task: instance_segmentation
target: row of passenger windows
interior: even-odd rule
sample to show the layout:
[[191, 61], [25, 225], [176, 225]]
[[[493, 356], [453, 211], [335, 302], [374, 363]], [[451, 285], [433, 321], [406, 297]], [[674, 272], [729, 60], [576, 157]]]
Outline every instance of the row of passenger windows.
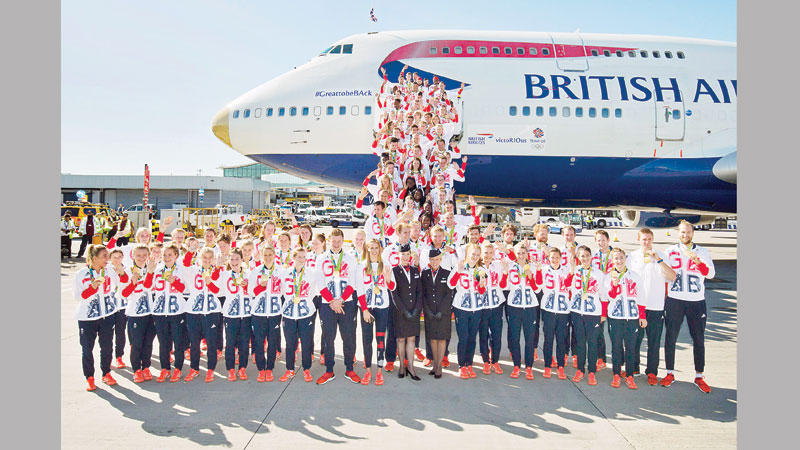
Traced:
[[[272, 117], [277, 112], [277, 117], [282, 117], [286, 116], [287, 108], [283, 107], [274, 108], [270, 107], [263, 110], [264, 117]], [[232, 119], [243, 118], [249, 118], [251, 115], [251, 108], [240, 110], [235, 110], [232, 115]], [[252, 116], [259, 119], [262, 115], [262, 108], [256, 108], [252, 110]], [[350, 115], [359, 115], [360, 106], [354, 105], [350, 107]], [[288, 116], [298, 116], [298, 107], [290, 107], [288, 110]], [[303, 116], [309, 116], [310, 112], [310, 107], [301, 107], [299, 113]], [[313, 110], [313, 116], [322, 116], [322, 106], [316, 106]], [[327, 106], [325, 113], [330, 116], [335, 114], [336, 108], [333, 106]], [[347, 106], [338, 106], [338, 115], [347, 115]], [[364, 115], [372, 115], [372, 106], [364, 106], [363, 111]]]
[[[541, 50], [541, 54], [546, 56], [550, 54], [550, 49], [546, 47], [536, 48], [538, 47], [528, 47], [528, 51], [530, 55], [537, 55]], [[473, 46], [466, 46], [466, 54], [475, 54], [477, 49]], [[489, 50], [487, 46], [479, 46], [478, 50], [480, 54], [487, 54]], [[464, 49], [460, 46], [455, 46], [453, 49], [454, 54], [462, 54]], [[504, 47], [503, 53], [507, 55], [512, 55], [514, 50], [510, 47]], [[517, 55], [525, 55], [526, 51], [524, 47], [517, 47], [516, 50]], [[432, 55], [436, 55], [439, 50], [439, 47], [430, 47], [429, 52]], [[441, 47], [441, 54], [450, 54], [450, 47], [444, 46], [446, 47]], [[500, 54], [500, 47], [491, 47], [491, 54]]]
[[[642, 58], [647, 58], [651, 53], [653, 58], [661, 58], [661, 51], [653, 51], [650, 53], [646, 50], [640, 50], [639, 53]], [[663, 56], [668, 59], [672, 59], [674, 54], [670, 51], [664, 51]], [[620, 50], [617, 50], [613, 53], [618, 57], [623, 57], [626, 53]], [[677, 51], [676, 55], [678, 59], [685, 59], [685, 54], [681, 51]], [[636, 50], [629, 50], [626, 54], [630, 57], [636, 57]], [[600, 52], [596, 49], [591, 49], [591, 56], [599, 56]], [[603, 50], [603, 55], [609, 58], [612, 54], [610, 50]]]
[[[570, 117], [573, 112], [573, 108], [569, 107], [561, 107], [561, 117]], [[584, 117], [584, 107], [574, 107], [574, 117]], [[549, 117], [556, 117], [558, 114], [558, 108], [553, 106], [549, 107], [547, 112]], [[545, 114], [545, 107], [537, 106], [534, 112], [537, 117], [543, 117]], [[609, 118], [611, 114], [611, 110], [608, 108], [601, 108], [600, 111], [601, 117], [605, 118]], [[592, 118], [597, 117], [597, 108], [593, 107], [589, 107], [587, 112], [589, 117]], [[509, 116], [518, 116], [518, 106], [509, 106]], [[522, 110], [522, 116], [530, 116], [532, 111], [530, 106], [525, 106], [521, 108]], [[613, 110], [614, 117], [618, 118], [622, 118], [622, 111], [619, 107]]]
[[[530, 55], [535, 56], [539, 54], [547, 56], [551, 53], [549, 47], [528, 47], [527, 51]], [[442, 54], [446, 55], [451, 53], [450, 47], [445, 46], [443, 47], [429, 47], [429, 55], [436, 55], [440, 50]], [[510, 47], [504, 47], [502, 53], [508, 55], [514, 54], [514, 48]], [[516, 47], [516, 54], [521, 56], [526, 54], [526, 48], [520, 47]], [[485, 46], [480, 46], [477, 51], [481, 54], [488, 54], [489, 48]], [[456, 46], [452, 49], [454, 54], [462, 54], [464, 49], [460, 46]], [[475, 54], [476, 50], [474, 46], [466, 46], [466, 54]], [[500, 47], [495, 46], [491, 48], [491, 53], [496, 55], [501, 54]], [[663, 54], [665, 58], [669, 59], [673, 58], [673, 52], [664, 50]], [[647, 58], [650, 53], [646, 50], [640, 50], [639, 53], [642, 58]], [[685, 54], [681, 51], [677, 51], [676, 55], [678, 59], [685, 59]], [[661, 58], [661, 51], [652, 51], [653, 58]], [[626, 54], [619, 49], [614, 52], [617, 57], [622, 57]], [[600, 51], [596, 49], [591, 49], [591, 56], [599, 56]], [[604, 56], [610, 57], [612, 54], [611, 50], [602, 50]], [[627, 52], [629, 57], [636, 57], [636, 50], [631, 50]]]

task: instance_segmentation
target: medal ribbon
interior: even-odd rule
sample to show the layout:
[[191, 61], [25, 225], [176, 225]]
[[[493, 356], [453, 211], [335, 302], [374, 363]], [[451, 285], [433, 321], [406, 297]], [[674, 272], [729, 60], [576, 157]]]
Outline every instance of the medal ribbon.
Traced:
[[588, 288], [592, 269], [592, 267], [590, 266], [587, 273], [587, 270], [583, 268], [581, 269], [582, 277], [582, 287], [583, 295], [584, 299], [585, 299], [588, 292]]
[[338, 262], [334, 260], [332, 252], [331, 255], [330, 253], [331, 258], [330, 260], [332, 264], [334, 267], [334, 271], [338, 274], [340, 273], [341, 269], [342, 260], [344, 252], [340, 251], [338, 259]]
[[305, 268], [301, 269], [299, 274], [299, 278], [298, 278], [296, 269], [293, 270], [294, 277], [293, 282], [295, 290], [294, 295], [295, 299], [299, 298], [300, 294], [300, 290], [302, 286], [302, 281], [304, 273], [304, 269]]

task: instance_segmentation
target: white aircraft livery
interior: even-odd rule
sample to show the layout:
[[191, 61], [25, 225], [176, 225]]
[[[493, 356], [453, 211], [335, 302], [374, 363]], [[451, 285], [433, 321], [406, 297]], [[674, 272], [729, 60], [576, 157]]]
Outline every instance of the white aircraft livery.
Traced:
[[632, 226], [664, 226], [686, 213], [698, 220], [736, 212], [736, 43], [661, 36], [531, 32], [433, 30], [373, 32], [351, 36], [334, 43], [308, 62], [238, 97], [218, 112], [211, 127], [215, 135], [233, 149], [258, 162], [301, 177], [358, 190], [365, 176], [375, 168], [379, 159], [371, 152], [377, 111], [375, 95], [383, 80], [381, 68], [385, 69], [389, 81], [395, 82], [403, 67], [430, 80], [436, 75], [450, 90], [466, 84], [458, 104], [460, 129], [454, 139], [462, 153], [469, 156], [465, 182], [456, 186], [460, 194], [472, 194], [482, 203], [515, 204], [547, 208], [619, 208]]

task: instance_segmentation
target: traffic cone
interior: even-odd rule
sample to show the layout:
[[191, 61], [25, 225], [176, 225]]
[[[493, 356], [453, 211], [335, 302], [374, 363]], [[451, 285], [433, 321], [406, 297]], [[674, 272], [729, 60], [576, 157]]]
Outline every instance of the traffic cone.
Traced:
[[614, 242], [619, 242], [618, 235], [617, 237], [617, 233], [615, 230], [614, 235], [613, 243]]

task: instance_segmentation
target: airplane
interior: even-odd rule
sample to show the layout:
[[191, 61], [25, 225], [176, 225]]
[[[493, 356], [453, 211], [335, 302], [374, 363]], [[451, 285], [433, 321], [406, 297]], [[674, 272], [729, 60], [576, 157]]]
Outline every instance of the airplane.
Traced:
[[538, 32], [437, 30], [433, 31], [382, 31], [351, 35], [331, 45], [309, 61], [231, 100], [212, 120], [212, 132], [229, 147], [255, 161], [303, 178], [357, 190], [379, 161], [371, 149], [378, 117], [375, 96], [383, 80], [380, 68], [385, 69], [389, 81], [395, 82], [403, 67], [429, 80], [436, 76], [451, 90], [466, 84], [458, 104], [460, 127], [454, 141], [468, 158], [465, 182], [455, 185], [458, 194], [471, 194], [482, 204], [579, 209], [619, 209], [624, 223], [629, 226], [671, 227], [684, 218], [696, 224], [710, 223], [716, 216], [736, 214], [736, 43], [700, 39], [641, 35]]

